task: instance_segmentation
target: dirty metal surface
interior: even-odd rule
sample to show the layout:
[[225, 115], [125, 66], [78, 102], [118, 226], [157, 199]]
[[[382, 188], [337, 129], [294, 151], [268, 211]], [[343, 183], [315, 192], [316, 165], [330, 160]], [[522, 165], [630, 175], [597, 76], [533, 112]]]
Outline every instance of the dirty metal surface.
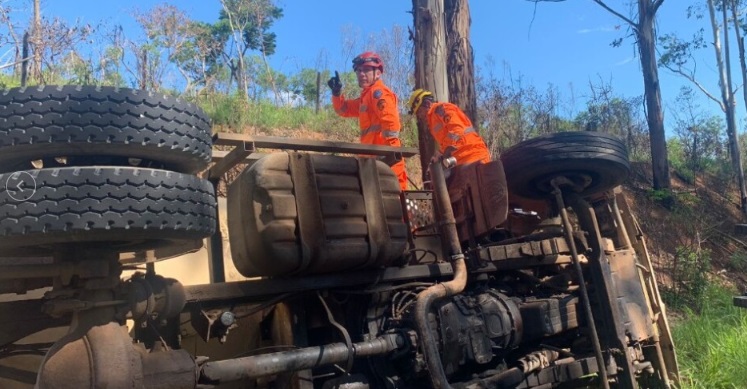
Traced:
[[733, 305], [738, 307], [747, 308], [747, 296], [735, 296], [733, 299]]
[[264, 148], [303, 151], [330, 152], [377, 155], [387, 155], [391, 153], [400, 154], [403, 158], [411, 157], [418, 154], [418, 148], [393, 147], [389, 146], [367, 145], [356, 143], [299, 139], [292, 139], [280, 137], [262, 136], [255, 136], [240, 134], [219, 133], [214, 135], [213, 141], [214, 145], [225, 146], [236, 146], [243, 145], [244, 142], [251, 143], [255, 149]]

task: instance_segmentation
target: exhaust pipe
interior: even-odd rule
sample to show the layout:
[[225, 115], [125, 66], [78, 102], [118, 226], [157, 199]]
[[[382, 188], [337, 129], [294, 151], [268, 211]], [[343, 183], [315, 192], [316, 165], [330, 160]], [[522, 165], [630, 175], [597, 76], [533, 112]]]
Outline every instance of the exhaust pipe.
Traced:
[[450, 388], [440, 357], [435, 337], [428, 323], [428, 315], [433, 304], [441, 299], [461, 293], [465, 288], [467, 281], [467, 271], [465, 257], [461, 250], [461, 245], [457, 234], [456, 223], [450, 201], [443, 168], [441, 161], [433, 161], [429, 167], [439, 213], [437, 219], [441, 225], [443, 235], [447, 241], [454, 276], [452, 280], [432, 286], [418, 294], [415, 310], [415, 318], [417, 331], [430, 375], [433, 388]]

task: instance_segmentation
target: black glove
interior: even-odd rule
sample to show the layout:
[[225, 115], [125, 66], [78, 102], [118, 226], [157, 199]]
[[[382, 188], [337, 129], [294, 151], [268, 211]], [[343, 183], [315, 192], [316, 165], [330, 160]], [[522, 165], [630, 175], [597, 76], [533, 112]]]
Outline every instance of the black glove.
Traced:
[[391, 167], [402, 159], [402, 155], [399, 153], [387, 153], [386, 155], [382, 156], [378, 156], [377, 159], [383, 162], [389, 166]]
[[335, 76], [330, 78], [327, 83], [332, 92], [333, 96], [340, 96], [342, 88], [342, 84], [339, 77], [339, 73], [335, 70]]

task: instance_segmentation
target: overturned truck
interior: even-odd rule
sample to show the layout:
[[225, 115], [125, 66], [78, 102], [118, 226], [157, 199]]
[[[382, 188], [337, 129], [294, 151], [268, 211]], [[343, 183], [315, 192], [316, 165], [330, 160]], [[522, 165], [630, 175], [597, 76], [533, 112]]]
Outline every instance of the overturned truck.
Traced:
[[[46, 287], [43, 297], [0, 302], [0, 359], [22, 352], [45, 354], [33, 383], [40, 388], [199, 388], [216, 387], [321, 388], [668, 388], [676, 385], [678, 373], [672, 341], [643, 236], [618, 186], [626, 179], [629, 168], [625, 146], [613, 136], [590, 132], [567, 132], [538, 137], [515, 145], [494, 162], [454, 167], [451, 159], [435, 159], [428, 167], [428, 189], [401, 192], [394, 174], [381, 159], [347, 155], [367, 154], [399, 158], [415, 156], [416, 150], [343, 143], [219, 134], [214, 137], [203, 111], [183, 101], [138, 90], [68, 86], [13, 89], [0, 95], [0, 293], [19, 296]], [[155, 262], [189, 250], [207, 237], [211, 283], [187, 286], [156, 271]], [[50, 344], [30, 344], [20, 340], [47, 327], [69, 325], [66, 334]], [[225, 172], [247, 166], [227, 184], [225, 207], [219, 206], [214, 189]], [[232, 264], [246, 279], [227, 281], [222, 236], [227, 232]], [[227, 213], [227, 231], [220, 231], [219, 213]]]

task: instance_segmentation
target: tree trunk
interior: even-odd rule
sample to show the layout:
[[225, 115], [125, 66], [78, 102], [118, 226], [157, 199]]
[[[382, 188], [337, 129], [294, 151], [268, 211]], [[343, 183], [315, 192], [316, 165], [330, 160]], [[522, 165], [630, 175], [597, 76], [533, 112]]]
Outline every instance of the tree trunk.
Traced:
[[148, 66], [147, 62], [148, 62], [147, 50], [144, 48], [142, 48], [140, 54], [139, 52], [140, 57], [140, 61], [139, 77], [140, 79], [139, 83], [138, 88], [142, 90], [148, 90]]
[[[738, 184], [740, 192], [740, 208], [743, 214], [747, 214], [747, 192], [745, 188], [744, 176], [741, 161], [737, 133], [737, 129], [733, 94], [731, 88], [730, 78], [725, 61], [729, 62], [729, 58], [724, 58], [721, 51], [720, 28], [715, 12], [715, 8], [713, 0], [707, 0], [714, 42], [713, 43], [716, 56], [719, 73], [719, 83], [721, 91], [722, 103], [722, 108], [725, 112], [729, 149], [733, 168], [737, 177]], [[725, 22], [725, 35], [727, 35], [727, 25]]]
[[245, 67], [245, 62], [243, 56], [239, 55], [237, 59], [236, 73], [238, 88], [241, 95], [247, 102], [249, 101], [248, 86]]
[[315, 105], [315, 114], [318, 114], [320, 110], [320, 105], [321, 85], [321, 73], [317, 71], [316, 84]]
[[21, 86], [26, 88], [28, 77], [28, 63], [29, 65], [28, 56], [29, 36], [28, 32], [25, 32], [23, 38], [22, 56], [24, 60], [21, 64]]
[[656, 55], [656, 46], [654, 34], [654, 23], [656, 10], [650, 0], [639, 0], [639, 20], [637, 32], [638, 45], [644, 82], [644, 90], [652, 160], [653, 186], [655, 190], [670, 189], [670, 179], [666, 141], [663, 118], [660, 88]]
[[474, 79], [474, 59], [472, 47], [470, 43], [470, 31], [471, 21], [468, 0], [445, 0], [446, 39], [448, 50], [447, 66], [449, 70], [448, 74], [449, 100], [460, 107], [472, 121], [474, 125], [478, 124], [476, 95]]
[[[741, 27], [739, 23], [738, 15], [736, 5], [736, 1], [730, 1], [732, 15], [739, 52], [739, 55], [743, 85], [747, 82], [747, 63], [745, 57], [744, 39], [741, 34]], [[739, 143], [736, 141], [736, 146], [737, 150], [740, 154], [739, 160], [739, 164], [740, 190], [745, 187], [743, 165], [741, 161], [741, 151], [739, 148]], [[744, 214], [747, 214], [747, 200], [745, 192], [741, 192], [741, 199], [740, 203]], [[745, 104], [747, 108], [747, 88], [742, 87]], [[736, 103], [734, 100], [734, 104], [736, 107]]]
[[42, 45], [41, 26], [40, 3], [41, 0], [34, 0], [33, 5], [34, 12], [33, 31], [33, 54], [34, 58], [32, 72], [32, 76], [38, 84], [42, 84], [42, 74], [41, 70], [42, 52], [43, 48]]
[[[443, 0], [413, 0], [413, 31], [415, 66], [415, 87], [427, 89], [433, 93], [436, 100], [441, 101], [449, 101], [448, 81], [446, 74], [446, 54], [444, 22], [444, 7]], [[426, 180], [427, 166], [435, 151], [434, 141], [424, 123], [418, 123], [419, 150], [422, 169], [422, 176], [424, 183]]]

